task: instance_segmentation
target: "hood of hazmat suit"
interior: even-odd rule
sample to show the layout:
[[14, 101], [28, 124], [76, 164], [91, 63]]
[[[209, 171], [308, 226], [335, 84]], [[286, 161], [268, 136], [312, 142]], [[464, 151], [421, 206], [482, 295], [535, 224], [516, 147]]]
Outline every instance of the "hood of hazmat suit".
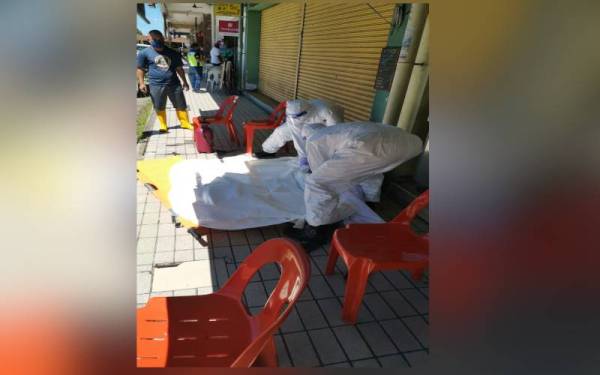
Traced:
[[352, 123], [343, 123], [321, 129], [308, 138], [306, 145], [308, 160], [312, 173], [306, 176], [305, 187], [306, 219], [309, 224], [315, 226], [333, 223], [344, 219], [353, 214], [353, 209], [340, 199], [340, 195], [353, 189], [358, 185], [362, 186], [371, 179], [379, 179], [381, 174], [420, 154], [422, 150], [422, 142], [420, 138], [397, 127], [371, 122], [356, 122]]
[[319, 123], [328, 126], [334, 125], [343, 121], [344, 110], [341, 106], [319, 99], [312, 100], [291, 100], [286, 103], [286, 119], [284, 123], [273, 131], [273, 132], [265, 141], [262, 146], [264, 151], [270, 153], [275, 153], [289, 141], [293, 141], [296, 150], [301, 164], [306, 156], [305, 147], [306, 140], [302, 137], [302, 129], [307, 124]]

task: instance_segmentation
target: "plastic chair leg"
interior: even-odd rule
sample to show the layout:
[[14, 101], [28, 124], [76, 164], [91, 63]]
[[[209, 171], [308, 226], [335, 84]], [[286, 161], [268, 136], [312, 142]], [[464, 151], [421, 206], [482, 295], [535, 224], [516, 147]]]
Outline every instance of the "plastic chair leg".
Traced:
[[246, 153], [248, 154], [252, 154], [253, 150], [253, 148], [254, 128], [250, 127], [246, 127], [245, 129], [246, 147]]
[[357, 259], [348, 269], [348, 276], [346, 284], [344, 301], [342, 313], [342, 319], [347, 322], [354, 324], [356, 321], [359, 309], [361, 305], [369, 275], [368, 264]]
[[326, 268], [325, 273], [326, 275], [330, 275], [334, 273], [334, 270], [339, 254], [332, 241], [330, 248], [330, 251]]
[[278, 359], [275, 342], [274, 340], [274, 336], [271, 336], [260, 355], [256, 359], [254, 366], [261, 367], [278, 367]]
[[228, 126], [228, 127], [230, 139], [233, 143], [234, 141], [237, 146], [240, 146], [239, 137], [238, 139], [236, 128], [235, 130], [235, 126], [232, 121], [227, 124]]

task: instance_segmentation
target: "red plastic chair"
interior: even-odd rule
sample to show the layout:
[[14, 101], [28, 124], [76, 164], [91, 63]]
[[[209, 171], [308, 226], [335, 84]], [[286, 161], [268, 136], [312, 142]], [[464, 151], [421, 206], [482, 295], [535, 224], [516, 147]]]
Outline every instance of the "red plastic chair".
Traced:
[[[172, 297], [155, 297], [150, 299], [146, 306], [137, 310], [137, 367], [164, 367], [187, 366], [218, 367], [249, 367], [254, 364], [272, 367], [277, 367], [277, 356], [273, 334], [284, 321], [305, 288], [310, 276], [310, 265], [305, 251], [297, 243], [287, 239], [279, 238], [266, 241], [255, 249], [245, 260], [221, 289], [211, 295]], [[256, 272], [263, 266], [272, 262], [277, 262], [281, 270], [281, 277], [268, 299], [262, 311], [254, 316], [250, 315], [241, 300], [245, 288]]]
[[429, 205], [429, 190], [419, 196], [397, 216], [390, 223], [378, 224], [351, 224], [335, 231], [332, 239], [330, 252], [326, 269], [326, 274], [332, 274], [338, 257], [342, 257], [348, 269], [342, 317], [346, 322], [355, 323], [364, 294], [369, 275], [373, 272], [384, 270], [409, 270], [414, 279], [420, 279], [428, 266], [429, 258], [428, 254], [429, 242], [428, 235], [418, 235], [410, 228], [410, 223], [421, 209]]
[[230, 141], [235, 142], [236, 146], [240, 146], [240, 143], [235, 125], [233, 122], [233, 114], [239, 100], [239, 96], [228, 96], [220, 105], [218, 110], [214, 116], [204, 117], [200, 116], [193, 119], [194, 130], [202, 126], [202, 124], [213, 125], [226, 125]]
[[286, 103], [287, 102], [283, 101], [276, 107], [270, 115], [268, 119], [264, 119], [245, 121], [243, 127], [244, 127], [246, 144], [246, 153], [252, 154], [253, 150], [253, 142], [254, 134], [255, 130], [260, 129], [274, 129], [279, 126], [283, 121], [285, 117], [286, 109]]

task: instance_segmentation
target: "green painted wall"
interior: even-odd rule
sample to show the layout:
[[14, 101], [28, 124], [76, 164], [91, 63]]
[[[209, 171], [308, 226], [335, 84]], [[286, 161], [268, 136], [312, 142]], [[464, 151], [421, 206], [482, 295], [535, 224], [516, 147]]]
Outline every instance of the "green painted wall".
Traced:
[[[382, 121], [389, 93], [388, 91], [380, 90], [376, 90], [373, 102], [371, 117], [371, 121], [378, 122]], [[403, 19], [401, 24], [395, 27], [391, 28], [387, 45], [389, 47], [401, 47], [404, 34], [408, 20], [408, 15], [410, 11], [410, 5], [409, 5]]]
[[259, 59], [260, 37], [261, 13], [260, 11], [249, 10], [247, 14], [247, 28], [245, 32], [247, 33], [247, 39], [246, 74], [246, 82], [252, 84], [258, 85], [259, 71]]

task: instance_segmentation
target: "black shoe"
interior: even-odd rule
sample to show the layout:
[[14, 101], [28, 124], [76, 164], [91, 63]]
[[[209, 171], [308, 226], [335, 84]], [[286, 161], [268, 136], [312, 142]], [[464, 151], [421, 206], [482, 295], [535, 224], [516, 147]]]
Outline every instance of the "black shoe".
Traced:
[[164, 129], [160, 129], [159, 131], [159, 135], [160, 134], [168, 133], [168, 130]]
[[275, 153], [270, 153], [264, 152], [260, 151], [262, 152], [257, 152], [253, 153], [253, 156], [260, 159], [276, 158], [277, 157]]

